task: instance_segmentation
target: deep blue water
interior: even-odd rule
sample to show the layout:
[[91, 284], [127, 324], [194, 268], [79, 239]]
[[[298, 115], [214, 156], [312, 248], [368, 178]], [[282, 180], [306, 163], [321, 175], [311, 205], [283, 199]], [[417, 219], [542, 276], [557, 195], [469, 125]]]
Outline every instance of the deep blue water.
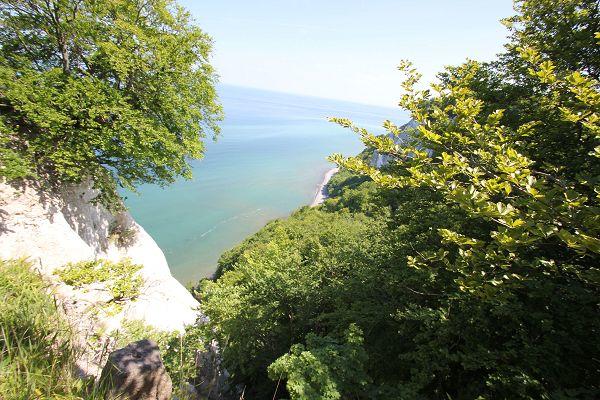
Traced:
[[376, 132], [382, 132], [381, 125], [386, 118], [400, 124], [407, 121], [407, 114], [399, 109], [392, 109], [222, 85], [218, 89], [226, 115], [221, 134], [216, 142], [207, 139], [205, 158], [193, 162], [194, 179], [190, 181], [181, 180], [164, 189], [150, 184], [140, 187], [140, 196], [128, 195], [127, 203], [134, 217], [156, 241], [165, 253], [173, 275], [182, 283], [194, 282], [213, 273], [219, 256], [273, 219], [287, 216], [295, 209], [311, 202], [325, 172], [333, 166], [325, 160], [328, 155], [337, 152], [347, 155], [355, 155], [363, 149], [356, 135], [327, 121], [328, 116], [346, 117]]

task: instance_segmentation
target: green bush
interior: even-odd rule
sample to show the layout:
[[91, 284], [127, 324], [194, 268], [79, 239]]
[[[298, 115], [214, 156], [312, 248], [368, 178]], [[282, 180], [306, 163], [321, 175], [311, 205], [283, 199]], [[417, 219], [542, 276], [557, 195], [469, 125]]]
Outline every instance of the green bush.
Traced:
[[133, 300], [139, 296], [141, 288], [143, 284], [143, 278], [136, 273], [143, 267], [140, 265], [132, 264], [128, 258], [116, 263], [108, 260], [90, 260], [67, 264], [64, 268], [57, 271], [56, 274], [68, 285], [78, 288], [84, 288], [88, 285], [95, 283], [100, 283], [106, 286], [106, 289], [111, 293], [112, 297], [109, 301], [110, 306], [116, 311], [120, 310], [121, 306], [123, 302]]
[[355, 325], [351, 325], [346, 335], [345, 342], [340, 344], [335, 338], [327, 337], [320, 337], [310, 333], [306, 338], [306, 346], [298, 344], [292, 346], [289, 353], [276, 360], [268, 369], [271, 379], [276, 380], [287, 379], [287, 388], [292, 400], [336, 400], [342, 398], [342, 394], [360, 398], [368, 388], [369, 378], [364, 369], [364, 363], [368, 357], [363, 347], [362, 331]]
[[[215, 282], [204, 282], [199, 293], [203, 310], [210, 320], [208, 334], [222, 343], [224, 362], [235, 383], [246, 384], [246, 394], [260, 398], [273, 394], [276, 385], [267, 375], [268, 366], [284, 355], [295, 345], [308, 345], [308, 338], [315, 335], [340, 344], [345, 342], [345, 332], [352, 323], [363, 332], [365, 357], [362, 361], [366, 387], [349, 391], [342, 374], [328, 376], [325, 380], [333, 382], [342, 398], [360, 393], [390, 393], [403, 374], [406, 362], [392, 355], [403, 351], [407, 339], [398, 332], [400, 326], [393, 317], [404, 304], [423, 302], [423, 294], [439, 290], [430, 271], [415, 271], [407, 268], [407, 256], [440, 243], [435, 227], [448, 226], [463, 227], [476, 235], [486, 228], [467, 219], [457, 208], [444, 205], [436, 195], [426, 190], [405, 190], [401, 191], [373, 190], [372, 182], [363, 180], [363, 184], [340, 188], [340, 196], [320, 208], [302, 209], [286, 220], [274, 221], [240, 245], [222, 256], [219, 262], [221, 277]], [[349, 210], [344, 199], [348, 197], [354, 198], [357, 193], [369, 193], [358, 197], [380, 203], [383, 209], [370, 215]], [[308, 366], [301, 371], [285, 370], [299, 379], [311, 379]], [[310, 354], [321, 354], [316, 341], [311, 339]], [[329, 384], [311, 381], [308, 386], [326, 388]], [[453, 275], [436, 277], [445, 282], [452, 281]], [[298, 365], [302, 358], [290, 365]]]
[[[457, 207], [476, 224], [488, 227], [478, 236], [461, 226], [436, 226], [440, 243], [409, 255], [407, 266], [415, 271], [426, 271], [434, 278], [432, 290], [422, 290], [422, 301], [405, 303], [394, 315], [400, 336], [411, 341], [397, 356], [406, 363], [398, 383], [399, 393], [413, 389], [412, 396], [466, 398], [597, 398], [600, 379], [598, 362], [600, 320], [598, 316], [600, 233], [598, 192], [600, 172], [600, 98], [597, 65], [598, 13], [597, 2], [582, 0], [527, 0], [514, 2], [518, 15], [505, 21], [512, 33], [506, 52], [494, 63], [484, 64], [473, 61], [444, 70], [439, 83], [424, 91], [417, 84], [421, 75], [406, 61], [399, 67], [406, 75], [401, 103], [419, 124], [403, 147], [395, 146], [391, 138], [374, 135], [345, 119], [333, 120], [359, 134], [365, 144], [396, 160], [385, 170], [378, 170], [359, 157], [332, 156], [332, 160], [351, 171], [369, 177], [381, 187], [403, 191], [418, 188], [432, 190], [446, 207]], [[404, 133], [388, 120], [383, 124], [392, 137]]]
[[[82, 380], [77, 376], [76, 361], [80, 354], [73, 344], [73, 334], [59, 310], [52, 296], [48, 294], [48, 286], [40, 276], [30, 270], [30, 265], [23, 261], [0, 261], [0, 400], [24, 400], [28, 399], [55, 400], [104, 399], [103, 390], [95, 385], [93, 380]], [[124, 323], [122, 330], [112, 334], [118, 347], [123, 347], [132, 342], [146, 338], [156, 341], [159, 345], [162, 359], [174, 385], [174, 395], [178, 395], [182, 383], [187, 382], [195, 383], [196, 374], [195, 357], [196, 351], [204, 348], [202, 328], [190, 325], [182, 335], [176, 332], [160, 332], [138, 320]], [[88, 278], [72, 278], [79, 282], [88, 282]]]
[[47, 286], [40, 276], [30, 270], [30, 265], [23, 261], [0, 261], [0, 398], [5, 400], [46, 399], [99, 399], [103, 397], [88, 382], [78, 379], [74, 368], [77, 354], [72, 344], [72, 333], [67, 324], [59, 313], [53, 298], [47, 294]]

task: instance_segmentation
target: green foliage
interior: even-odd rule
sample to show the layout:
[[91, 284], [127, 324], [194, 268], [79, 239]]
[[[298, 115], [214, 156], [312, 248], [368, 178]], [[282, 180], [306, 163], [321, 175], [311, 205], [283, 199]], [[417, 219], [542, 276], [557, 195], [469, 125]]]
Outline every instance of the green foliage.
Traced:
[[345, 170], [341, 170], [334, 174], [331, 178], [327, 184], [327, 189], [329, 196], [333, 198], [337, 198], [342, 195], [342, 193], [350, 189], [355, 189], [361, 187], [361, 183], [368, 181], [367, 177], [357, 175], [349, 171]]
[[[39, 275], [30, 271], [30, 265], [23, 261], [0, 261], [0, 398], [7, 400], [34, 399], [62, 399], [67, 400], [92, 399], [104, 399], [103, 389], [88, 381], [79, 379], [76, 370], [76, 363], [79, 353], [73, 345], [73, 334], [56, 305], [55, 301], [47, 292], [48, 286]], [[179, 392], [181, 383], [193, 382], [196, 376], [195, 351], [205, 348], [200, 326], [189, 326], [184, 333], [172, 332], [161, 332], [138, 321], [125, 322], [122, 330], [113, 334], [119, 348], [132, 342], [146, 338], [156, 341], [159, 345], [163, 362], [174, 384], [174, 394], [186, 398]], [[74, 282], [89, 282], [88, 275], [77, 275], [73, 273], [70, 277]]]
[[[440, 243], [432, 227], [458, 224], [464, 216], [458, 209], [443, 205], [430, 191], [420, 190], [391, 191], [385, 190], [373, 191], [372, 182], [365, 181], [359, 185], [340, 187], [341, 196], [330, 201], [321, 208], [301, 209], [286, 220], [273, 222], [239, 246], [223, 255], [219, 263], [222, 276], [216, 283], [204, 282], [200, 295], [204, 311], [210, 321], [207, 335], [213, 335], [222, 346], [225, 365], [235, 381], [246, 385], [246, 394], [260, 397], [271, 396], [276, 386], [266, 378], [266, 367], [288, 352], [292, 345], [305, 343], [310, 334], [341, 338], [349, 325], [354, 323], [364, 332], [365, 350], [369, 357], [363, 362], [367, 377], [375, 382], [360, 393], [380, 391], [395, 384], [404, 362], [390, 358], [390, 354], [397, 354], [404, 345], [393, 316], [403, 303], [421, 300], [422, 293], [438, 289], [431, 283], [435, 277], [425, 271], [414, 272], [406, 268], [406, 256]], [[344, 199], [362, 192], [370, 194], [355, 196], [382, 204], [380, 212], [370, 215], [349, 211]], [[343, 376], [332, 374], [328, 379], [344, 389]], [[473, 235], [480, 228], [466, 220]], [[341, 397], [358, 392], [340, 389]], [[310, 352], [318, 352], [314, 345]]]
[[90, 177], [101, 192], [97, 200], [118, 208], [117, 185], [132, 189], [140, 183], [168, 184], [180, 176], [191, 177], [189, 159], [201, 157], [203, 149], [201, 139], [209, 132], [218, 133], [217, 123], [222, 113], [217, 101], [214, 86], [217, 77], [209, 63], [211, 39], [192, 23], [189, 14], [170, 0], [135, 1], [38, 0], [34, 1], [5, 1], [0, 4], [0, 129], [2, 149], [0, 174], [10, 179], [34, 175], [50, 182], [80, 182]]
[[[191, 325], [186, 327], [185, 332], [181, 333], [174, 332], [160, 340], [161, 356], [168, 372], [174, 384], [174, 395], [181, 395], [180, 391], [184, 388], [183, 384], [187, 383], [196, 384], [201, 384], [197, 381], [198, 369], [196, 362], [196, 356], [198, 352], [205, 350], [205, 336], [203, 327], [196, 325]], [[184, 399], [187, 397], [183, 396], [180, 398]]]
[[368, 178], [357, 175], [346, 170], [341, 170], [333, 176], [327, 185], [328, 198], [322, 208], [334, 211], [344, 209], [353, 212], [361, 212], [370, 215], [385, 212], [381, 206], [381, 192], [373, 182], [368, 182]]
[[32, 399], [103, 399], [102, 393], [90, 387], [90, 383], [78, 379], [73, 367], [77, 355], [72, 344], [72, 335], [70, 329], [57, 310], [54, 300], [46, 292], [47, 286], [39, 276], [29, 270], [30, 265], [23, 261], [0, 261], [0, 398], [7, 400]]
[[[217, 282], [205, 282], [200, 293], [212, 335], [221, 345], [224, 362], [235, 383], [246, 384], [246, 393], [257, 398], [272, 397], [279, 376], [286, 380], [287, 395], [298, 398], [457, 399], [594, 399], [600, 391], [599, 282], [600, 103], [598, 87], [597, 2], [577, 0], [515, 2], [519, 14], [507, 22], [513, 34], [506, 53], [491, 64], [472, 62], [446, 69], [430, 90], [418, 90], [419, 73], [407, 62], [400, 67], [407, 74], [401, 103], [420, 125], [407, 133], [388, 120], [383, 124], [390, 136], [377, 136], [343, 118], [334, 121], [358, 133], [367, 147], [394, 160], [385, 168], [375, 169], [364, 154], [352, 158], [331, 157], [343, 170], [330, 184], [332, 198], [316, 209], [301, 209], [286, 220], [273, 222], [221, 258]], [[362, 331], [364, 355], [358, 363], [341, 339], [345, 330], [354, 323]], [[401, 147], [391, 138], [401, 134], [408, 136]]]
[[[502, 22], [511, 30], [512, 40], [508, 47], [510, 57], [514, 56], [516, 48], [523, 43], [535, 48], [547, 58], [556, 61], [562, 70], [581, 71], [597, 80], [600, 78], [600, 51], [594, 33], [599, 31], [600, 9], [596, 0], [562, 0], [558, 2], [547, 0], [517, 0], [514, 5], [518, 14]], [[513, 63], [519, 63], [519, 59], [514, 59]]]
[[[460, 207], [469, 217], [492, 225], [489, 234], [478, 238], [455, 229], [438, 229], [443, 245], [410, 256], [410, 266], [418, 270], [449, 271], [456, 275], [452, 285], [443, 287], [444, 305], [436, 308], [410, 306], [398, 312], [396, 317], [400, 323], [426, 322], [426, 327], [412, 333], [414, 341], [422, 346], [415, 352], [402, 355], [428, 368], [438, 378], [416, 373], [410, 380], [423, 390], [436, 384], [454, 396], [469, 398], [484, 394], [506, 397], [573, 397], [592, 398], [597, 391], [598, 371], [593, 354], [597, 354], [599, 342], [587, 340], [599, 327], [597, 304], [593, 299], [598, 297], [598, 263], [600, 222], [598, 204], [600, 164], [598, 160], [600, 95], [593, 71], [567, 70], [564, 66], [574, 66], [571, 50], [581, 44], [573, 41], [563, 49], [537, 48], [543, 38], [545, 47], [553, 42], [551, 28], [544, 24], [557, 15], [543, 13], [550, 1], [518, 1], [522, 15], [513, 18], [521, 24], [514, 28], [515, 35], [509, 49], [515, 49], [528, 67], [524, 70], [501, 64], [497, 79], [518, 82], [525, 80], [534, 85], [528, 97], [510, 111], [521, 114], [519, 118], [505, 118], [505, 110], [497, 107], [513, 100], [509, 97], [496, 104], [490, 103], [492, 88], [485, 87], [479, 77], [495, 72], [473, 61], [448, 70], [439, 85], [432, 85], [432, 91], [415, 89], [420, 75], [406, 62], [400, 67], [408, 76], [404, 85], [406, 92], [401, 103], [421, 125], [412, 135], [412, 146], [394, 148], [346, 120], [335, 121], [360, 133], [365, 143], [397, 159], [394, 172], [379, 171], [357, 159], [332, 158], [348, 169], [366, 175], [384, 187], [426, 187], [440, 194], [446, 203]], [[598, 11], [588, 2], [563, 1], [551, 8], [560, 10], [560, 25], [579, 26], [582, 18]], [[452, 374], [451, 364], [440, 364], [440, 349], [451, 350], [440, 332], [456, 336], [457, 344], [449, 355], [460, 363], [454, 367], [470, 374], [469, 380], [449, 390], [448, 379]], [[478, 325], [479, 332], [471, 332], [478, 347], [456, 351], [468, 338], [464, 323]], [[565, 154], [576, 154], [568, 162]], [[559, 132], [564, 143], [558, 144]], [[510, 87], [505, 94], [515, 93]]]
[[34, 175], [30, 167], [31, 163], [20, 154], [9, 146], [10, 141], [8, 135], [9, 130], [7, 128], [3, 123], [3, 117], [0, 115], [0, 177], [3, 177], [11, 181]]
[[137, 273], [143, 266], [132, 264], [128, 258], [116, 263], [108, 260], [90, 260], [67, 264], [64, 268], [57, 271], [57, 275], [68, 285], [78, 288], [84, 288], [88, 285], [96, 283], [102, 284], [110, 293], [112, 297], [109, 302], [115, 311], [120, 310], [120, 307], [123, 302], [133, 300], [139, 296], [143, 282], [143, 278]]
[[346, 336], [346, 342], [341, 344], [334, 338], [317, 336], [313, 334], [306, 335], [306, 346], [298, 344], [292, 346], [289, 353], [276, 360], [268, 369], [271, 380], [286, 378], [287, 382], [287, 388], [293, 400], [299, 399], [314, 400], [320, 399], [334, 400], [342, 398], [342, 394], [353, 397], [359, 397], [366, 388], [368, 383], [368, 378], [364, 370], [363, 364], [368, 357], [362, 346], [363, 342], [361, 330], [355, 325], [351, 325]]
[[[204, 312], [209, 320], [208, 333], [221, 343], [225, 365], [234, 380], [248, 385], [246, 395], [263, 397], [273, 393], [274, 385], [268, 380], [266, 367], [288, 351], [291, 345], [302, 342], [313, 327], [330, 325], [326, 318], [347, 299], [352, 297], [351, 289], [344, 285], [346, 281], [365, 266], [375, 261], [376, 255], [369, 254], [372, 242], [366, 243], [363, 237], [372, 237], [375, 243], [382, 238], [377, 232], [383, 227], [361, 215], [324, 213], [318, 210], [305, 208], [296, 213], [288, 220], [271, 223], [254, 237], [223, 257], [220, 262], [222, 277], [216, 282], [204, 281], [200, 295]], [[347, 328], [348, 322], [344, 325], [340, 332]]]

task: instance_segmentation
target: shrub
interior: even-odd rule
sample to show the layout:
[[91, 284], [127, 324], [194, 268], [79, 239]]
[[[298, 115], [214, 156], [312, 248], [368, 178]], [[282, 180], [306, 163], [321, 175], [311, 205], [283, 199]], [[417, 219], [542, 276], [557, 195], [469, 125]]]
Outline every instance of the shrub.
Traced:
[[[316, 210], [301, 210], [285, 221], [274, 222], [220, 259], [220, 279], [203, 285], [203, 308], [223, 349], [224, 361], [234, 380], [248, 385], [246, 392], [258, 398], [270, 397], [276, 384], [263, 373], [271, 366], [270, 378], [286, 377], [288, 393], [294, 398], [423, 399], [597, 399], [599, 391], [600, 321], [598, 317], [600, 238], [600, 100], [598, 72], [598, 2], [591, 0], [516, 0], [517, 16], [505, 21], [513, 33], [505, 55], [492, 64], [470, 61], [440, 73], [440, 82], [423, 91], [417, 83], [420, 75], [408, 62], [400, 66], [407, 75], [401, 102], [419, 126], [409, 133], [387, 120], [383, 125], [390, 135], [378, 136], [344, 118], [333, 120], [358, 134], [368, 149], [375, 149], [392, 161], [384, 168], [375, 168], [363, 154], [356, 157], [331, 156], [344, 171], [332, 180], [330, 190], [334, 197]], [[357, 362], [345, 357], [340, 333], [354, 322], [362, 330], [366, 355], [364, 370], [372, 383], [360, 393], [344, 373], [356, 371]], [[330, 367], [340, 362], [347, 367], [343, 374]], [[355, 226], [346, 222], [359, 216], [365, 219]], [[393, 138], [402, 135], [406, 140], [399, 146]]]
[[334, 400], [341, 399], [343, 395], [352, 395], [353, 398], [358, 397], [366, 391], [370, 379], [365, 371], [364, 364], [368, 356], [363, 347], [362, 331], [354, 324], [349, 327], [344, 343], [340, 343], [336, 338], [328, 337], [322, 337], [312, 334], [307, 335], [306, 346], [297, 343], [291, 347], [290, 352], [276, 360], [268, 369], [271, 379], [276, 380], [287, 379], [287, 389], [291, 396], [292, 400]]
[[107, 290], [111, 293], [112, 297], [108, 302], [116, 312], [120, 310], [122, 302], [133, 300], [139, 296], [143, 280], [137, 273], [142, 267], [141, 265], [132, 264], [128, 258], [116, 263], [108, 260], [91, 260], [68, 264], [62, 269], [56, 272], [63, 282], [73, 287], [86, 289], [86, 286], [95, 283], [101, 283], [105, 285]]
[[[47, 292], [48, 286], [39, 275], [30, 270], [30, 265], [23, 261], [0, 261], [0, 400], [38, 399], [43, 400], [97, 400], [104, 399], [104, 392], [91, 381], [78, 378], [76, 371], [76, 362], [79, 352], [74, 345], [73, 333], [59, 311], [53, 298]], [[201, 329], [197, 326], [188, 327], [184, 334], [173, 332], [160, 332], [138, 320], [124, 323], [123, 329], [114, 335], [117, 347], [122, 347], [132, 342], [146, 338], [156, 341], [161, 349], [161, 356], [174, 385], [174, 395], [178, 395], [181, 384], [187, 381], [193, 382], [196, 374], [195, 357], [196, 350], [203, 348]], [[89, 278], [73, 277], [73, 281], [88, 282]]]

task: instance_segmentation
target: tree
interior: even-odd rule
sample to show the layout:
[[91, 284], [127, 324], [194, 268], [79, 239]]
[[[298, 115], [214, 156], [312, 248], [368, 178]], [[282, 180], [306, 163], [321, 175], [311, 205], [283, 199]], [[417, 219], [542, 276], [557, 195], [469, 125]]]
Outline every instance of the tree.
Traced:
[[[401, 103], [420, 124], [409, 145], [400, 148], [388, 137], [378, 137], [342, 118], [334, 121], [359, 133], [366, 144], [394, 157], [397, 164], [388, 171], [378, 170], [356, 158], [331, 157], [341, 166], [368, 176], [384, 187], [426, 187], [442, 195], [448, 204], [459, 206], [471, 218], [491, 224], [490, 234], [477, 238], [460, 231], [444, 228], [438, 231], [444, 245], [410, 256], [409, 266], [437, 274], [452, 273], [456, 278], [441, 292], [444, 299], [435, 308], [411, 305], [397, 311], [400, 324], [415, 323], [422, 326], [412, 331], [416, 349], [404, 354], [416, 364], [412, 382], [418, 383], [419, 391], [435, 389], [462, 398], [475, 398], [479, 393], [487, 396], [548, 398], [565, 397], [593, 398], [598, 391], [597, 340], [589, 340], [600, 327], [596, 301], [599, 284], [600, 224], [598, 199], [600, 176], [600, 84], [596, 78], [598, 49], [590, 46], [594, 33], [581, 27], [597, 26], [598, 2], [567, 0], [555, 2], [533, 0], [516, 2], [520, 14], [510, 20], [514, 33], [506, 63], [484, 65], [471, 61], [446, 71], [430, 91], [415, 88], [420, 76], [407, 62], [400, 69], [407, 74]], [[398, 127], [387, 121], [385, 125], [391, 135], [399, 134]], [[526, 82], [527, 94], [515, 89], [521, 82]], [[504, 105], [509, 105], [509, 115], [505, 115]], [[421, 375], [427, 366], [431, 375]], [[444, 357], [454, 361], [443, 365]], [[440, 357], [440, 347], [448, 354]]]
[[[275, 386], [267, 377], [267, 367], [289, 350], [291, 346], [302, 341], [311, 330], [320, 333], [330, 325], [327, 315], [331, 312], [333, 318], [343, 319], [333, 324], [344, 326], [330, 338], [346, 342], [338, 334], [348, 329], [349, 323], [337, 313], [339, 305], [354, 295], [348, 281], [361, 284], [359, 277], [378, 257], [369, 253], [370, 245], [384, 247], [381, 235], [383, 224], [372, 221], [360, 214], [332, 214], [304, 208], [285, 221], [276, 221], [269, 224], [254, 237], [222, 256], [219, 262], [221, 277], [217, 282], [205, 281], [200, 289], [203, 311], [209, 320], [206, 327], [206, 334], [220, 343], [225, 366], [235, 384], [246, 385], [246, 395], [258, 398], [271, 397]], [[283, 365], [278, 374], [287, 370]], [[334, 359], [326, 358], [323, 362]]]
[[[407, 76], [402, 104], [420, 125], [407, 133], [388, 121], [383, 124], [391, 135], [409, 136], [400, 146], [388, 136], [377, 136], [345, 119], [334, 120], [360, 134], [367, 148], [390, 155], [393, 162], [378, 170], [369, 164], [369, 153], [349, 158], [336, 155], [331, 158], [344, 168], [332, 181], [330, 193], [335, 196], [318, 208], [302, 209], [286, 220], [273, 222], [220, 259], [219, 280], [202, 285], [203, 311], [208, 315], [207, 336], [220, 342], [224, 363], [235, 383], [244, 383], [246, 395], [263, 398], [279, 394], [293, 398], [433, 399], [597, 399], [600, 379], [599, 248], [599, 84], [594, 75], [596, 46], [591, 29], [597, 21], [597, 2], [577, 0], [515, 2], [519, 13], [512, 20], [513, 35], [505, 54], [493, 63], [468, 62], [445, 70], [431, 90], [417, 90], [418, 74], [407, 62], [401, 66]], [[345, 334], [350, 326], [358, 329], [353, 341]]]
[[0, 154], [0, 175], [10, 179], [33, 177], [47, 183], [79, 182], [91, 178], [100, 194], [97, 199], [107, 205], [118, 206], [117, 186], [132, 189], [142, 183], [168, 184], [180, 176], [188, 178], [192, 175], [189, 160], [203, 156], [202, 140], [208, 133], [217, 134], [222, 111], [215, 92], [216, 75], [209, 61], [212, 43], [210, 37], [193, 24], [189, 14], [170, 0], [99, 0], [40, 0], [16, 1], [8, 0], [0, 3], [0, 131], [3, 150]]
[[346, 337], [346, 343], [340, 344], [335, 338], [321, 337], [311, 334], [307, 335], [306, 342], [306, 347], [300, 344], [293, 345], [289, 353], [281, 357], [269, 366], [269, 376], [275, 380], [285, 378], [287, 382], [287, 389], [293, 400], [336, 400], [344, 397], [353, 398], [362, 397], [363, 393], [368, 386], [369, 380], [364, 370], [364, 363], [368, 357], [362, 345], [363, 341], [361, 330], [355, 325], [350, 325]]

